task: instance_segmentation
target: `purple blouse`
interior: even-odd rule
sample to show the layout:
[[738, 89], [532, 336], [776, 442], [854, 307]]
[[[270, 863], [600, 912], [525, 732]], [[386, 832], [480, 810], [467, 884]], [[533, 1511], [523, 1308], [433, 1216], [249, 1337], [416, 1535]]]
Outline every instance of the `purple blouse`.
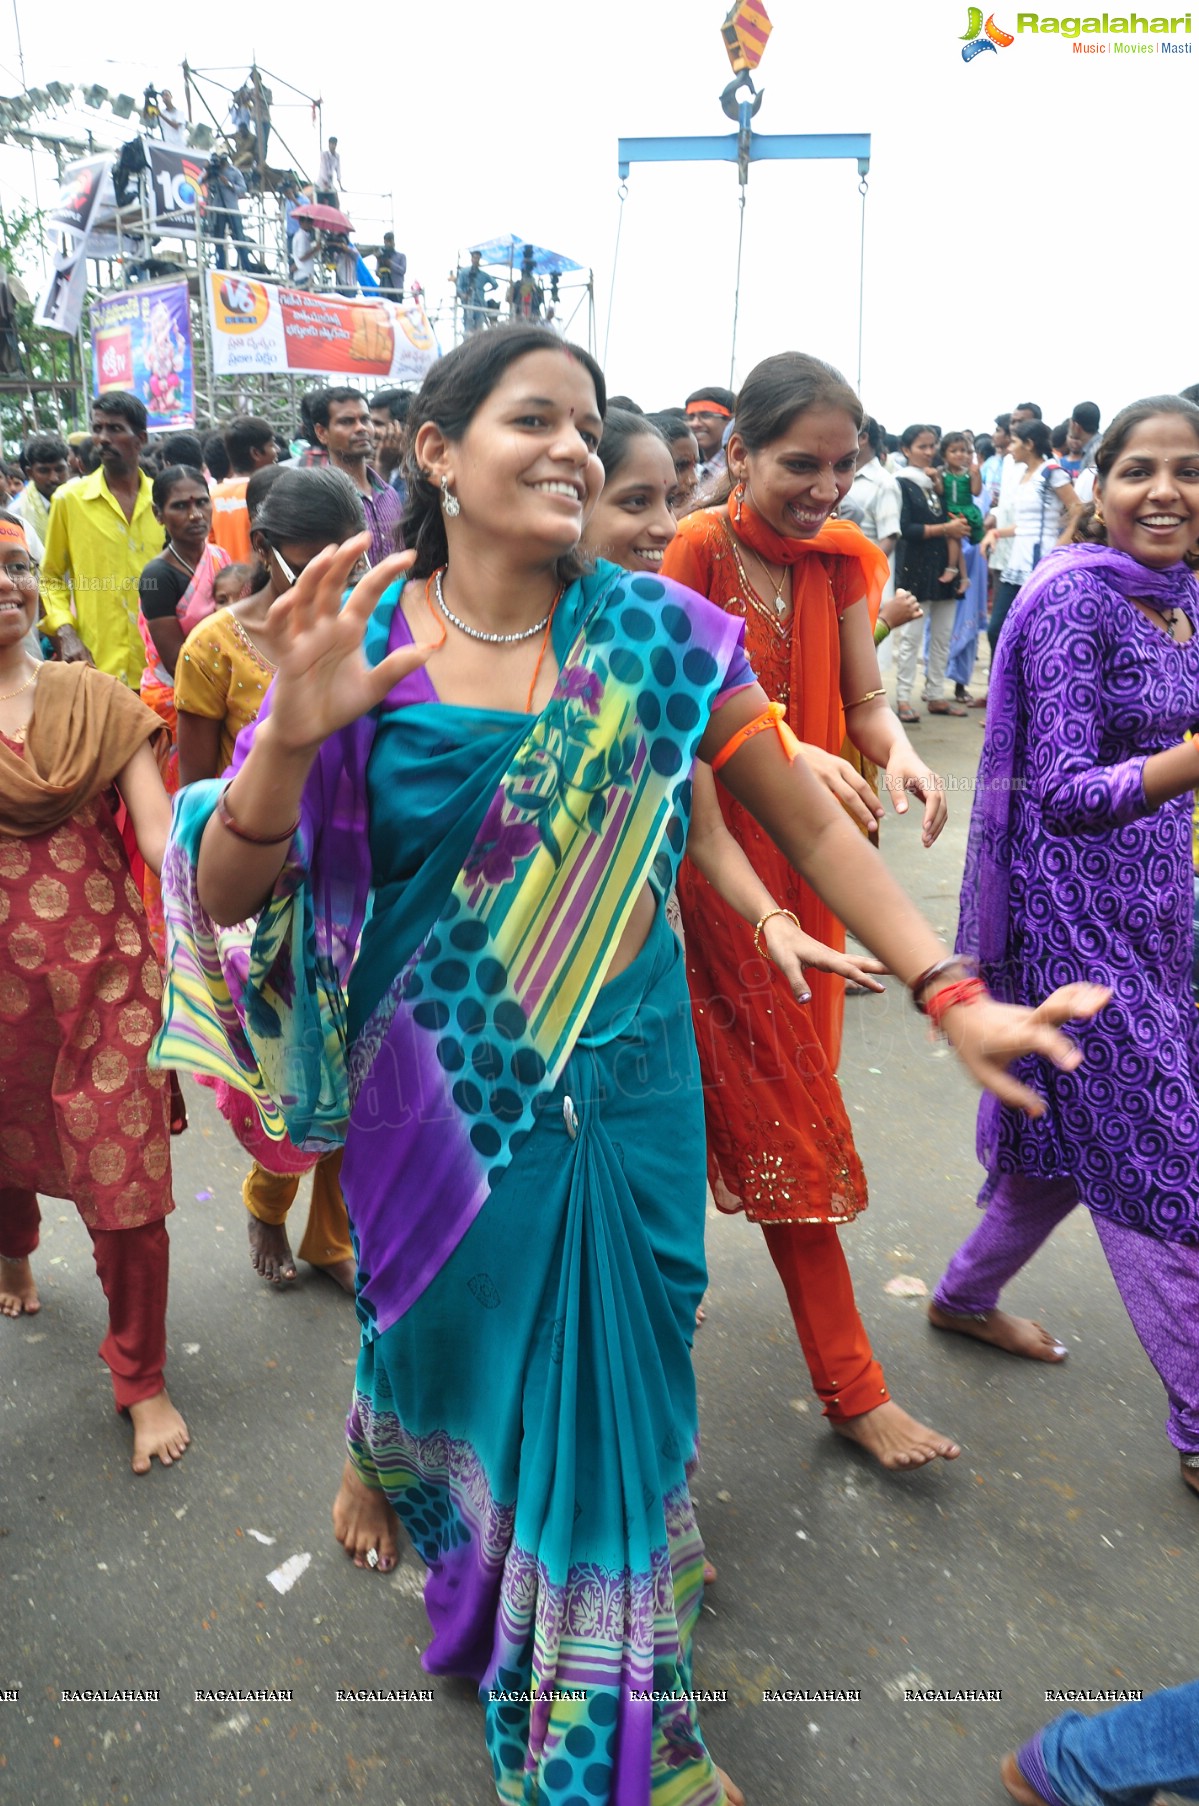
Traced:
[[998, 643], [962, 893], [958, 950], [976, 955], [996, 996], [1034, 1005], [1059, 985], [1086, 980], [1110, 986], [1113, 998], [1094, 1021], [1070, 1029], [1084, 1051], [1084, 1064], [1067, 1075], [1034, 1055], [1015, 1063], [1015, 1075], [1047, 1101], [1047, 1114], [1035, 1121], [987, 1096], [979, 1107], [978, 1156], [989, 1172], [1073, 1178], [1089, 1209], [1159, 1237], [1199, 1245], [1199, 1018], [1191, 993], [1193, 885], [1189, 794], [1151, 810], [1142, 791], [1145, 758], [1177, 744], [1199, 720], [1199, 636], [1180, 644], [1152, 623], [1131, 599], [1138, 596], [1161, 610], [1174, 607], [1199, 626], [1199, 589], [1183, 566], [1157, 573], [1106, 547], [1078, 546], [1051, 553], [1021, 592]]

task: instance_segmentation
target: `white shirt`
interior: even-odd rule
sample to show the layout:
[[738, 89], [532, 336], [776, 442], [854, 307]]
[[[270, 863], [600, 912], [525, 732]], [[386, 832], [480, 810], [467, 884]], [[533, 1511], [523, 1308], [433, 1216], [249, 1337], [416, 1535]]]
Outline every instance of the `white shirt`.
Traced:
[[877, 544], [889, 537], [898, 536], [900, 529], [901, 501], [898, 480], [885, 470], [877, 458], [873, 458], [856, 473], [846, 500], [852, 518], [857, 520], [866, 536]]
[[[1002, 461], [998, 493], [993, 510], [997, 527], [1002, 528], [1013, 524], [1016, 495], [1025, 469], [1007, 452]], [[988, 561], [990, 569], [998, 573], [1005, 572], [1010, 562], [1013, 542], [1010, 538], [1001, 538], [996, 541]]]
[[340, 153], [326, 149], [321, 155], [318, 179], [318, 185], [325, 190], [340, 189], [341, 181]]
[[1064, 515], [1064, 506], [1055, 491], [1069, 484], [1069, 475], [1059, 466], [1054, 468], [1045, 465], [1019, 485], [1015, 495], [1013, 521], [1016, 529], [1004, 579], [1012, 583], [1021, 582], [1031, 574], [1038, 559], [1054, 547], [1060, 532]]
[[182, 147], [186, 145], [186, 132], [187, 122], [185, 116], [175, 107], [165, 107], [159, 104], [159, 122], [161, 138], [167, 144]]

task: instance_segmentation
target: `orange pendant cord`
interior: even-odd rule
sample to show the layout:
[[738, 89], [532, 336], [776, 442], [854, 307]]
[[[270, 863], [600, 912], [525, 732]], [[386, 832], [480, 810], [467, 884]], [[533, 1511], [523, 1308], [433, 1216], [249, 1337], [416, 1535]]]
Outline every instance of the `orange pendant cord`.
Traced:
[[564, 592], [564, 586], [560, 585], [552, 602], [527, 697], [525, 713], [530, 715], [533, 711], [533, 697], [551, 635], [554, 616], [559, 602]]
[[448, 621], [434, 609], [430, 594], [431, 587], [439, 571], [435, 571], [427, 578], [424, 595], [426, 606], [435, 623], [435, 627], [440, 626], [440, 637], [431, 642], [433, 649], [438, 649], [445, 643], [448, 632]]

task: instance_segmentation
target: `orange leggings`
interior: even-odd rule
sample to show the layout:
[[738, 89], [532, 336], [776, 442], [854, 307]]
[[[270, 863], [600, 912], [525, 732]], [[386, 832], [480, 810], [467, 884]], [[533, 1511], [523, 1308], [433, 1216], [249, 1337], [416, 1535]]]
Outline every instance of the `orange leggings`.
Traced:
[[875, 1357], [857, 1308], [850, 1274], [836, 1225], [795, 1223], [761, 1224], [770, 1255], [782, 1281], [813, 1385], [828, 1417], [837, 1422], [869, 1411], [890, 1398], [882, 1367]]
[[[312, 1198], [304, 1238], [297, 1252], [300, 1258], [315, 1266], [325, 1266], [354, 1256], [345, 1204], [340, 1185], [342, 1150], [338, 1149], [320, 1159], [313, 1172]], [[299, 1188], [300, 1176], [274, 1174], [255, 1161], [242, 1186], [243, 1199], [249, 1212], [260, 1221], [275, 1226], [283, 1225]]]

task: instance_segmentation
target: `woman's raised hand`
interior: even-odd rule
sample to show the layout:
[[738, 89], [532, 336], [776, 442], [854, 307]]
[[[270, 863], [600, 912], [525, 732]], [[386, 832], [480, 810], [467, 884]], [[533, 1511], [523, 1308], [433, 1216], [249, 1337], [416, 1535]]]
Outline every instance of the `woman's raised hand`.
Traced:
[[352, 570], [369, 548], [369, 535], [361, 533], [339, 546], [329, 546], [306, 566], [294, 587], [272, 603], [267, 622], [284, 646], [277, 663], [269, 720], [273, 742], [291, 753], [311, 752], [331, 735], [377, 705], [403, 676], [424, 663], [433, 649], [427, 644], [393, 650], [378, 666], [370, 667], [361, 648], [370, 617], [383, 592], [414, 563], [415, 553], [392, 554], [366, 573], [342, 603]]
[[1036, 1053], [1067, 1073], [1082, 1063], [1082, 1051], [1058, 1028], [1061, 1023], [1092, 1018], [1110, 1000], [1110, 990], [1092, 984], [1073, 984], [1059, 988], [1035, 1009], [1005, 1005], [988, 998], [948, 1008], [943, 1024], [945, 1034], [969, 1072], [980, 1085], [994, 1093], [1005, 1105], [1021, 1109], [1034, 1118], [1044, 1114], [1045, 1106], [1037, 1094], [1013, 1078], [1007, 1069], [1012, 1061], [1025, 1054]]
[[923, 608], [911, 592], [905, 589], [897, 589], [892, 597], [883, 603], [880, 609], [880, 616], [892, 630], [909, 622], [923, 617]]

